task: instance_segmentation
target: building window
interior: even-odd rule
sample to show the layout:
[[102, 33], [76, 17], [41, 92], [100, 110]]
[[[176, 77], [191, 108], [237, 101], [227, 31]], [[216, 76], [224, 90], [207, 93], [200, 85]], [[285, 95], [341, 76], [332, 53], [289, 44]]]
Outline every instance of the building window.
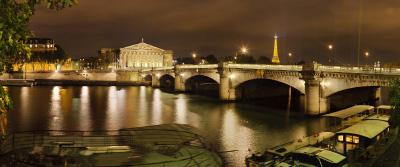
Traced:
[[353, 142], [357, 144], [359, 143], [359, 137], [357, 136], [353, 136]]
[[349, 135], [346, 135], [346, 142], [353, 142], [353, 136]]
[[343, 141], [343, 135], [338, 135], [338, 141]]

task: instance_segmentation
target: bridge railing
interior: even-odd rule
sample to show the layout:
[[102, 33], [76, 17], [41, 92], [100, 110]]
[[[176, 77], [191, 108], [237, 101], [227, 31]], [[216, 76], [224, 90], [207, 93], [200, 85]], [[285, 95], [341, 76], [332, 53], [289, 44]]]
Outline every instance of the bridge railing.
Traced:
[[355, 73], [374, 74], [383, 74], [400, 75], [400, 68], [391, 68], [365, 67], [356, 67], [338, 66], [319, 66], [318, 69], [318, 71], [331, 72], [338, 72]]
[[217, 68], [218, 66], [218, 64], [207, 64], [203, 65], [177, 65], [177, 68]]
[[302, 66], [300, 65], [272, 65], [254, 64], [228, 64], [228, 66], [226, 67], [233, 68], [251, 69], [260, 69], [277, 70], [283, 70], [296, 71], [300, 71], [302, 70]]

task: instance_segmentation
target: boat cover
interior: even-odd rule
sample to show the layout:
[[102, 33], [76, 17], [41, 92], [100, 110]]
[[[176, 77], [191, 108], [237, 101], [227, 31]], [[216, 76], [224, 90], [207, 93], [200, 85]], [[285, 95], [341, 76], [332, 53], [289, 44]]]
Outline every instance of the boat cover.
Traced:
[[356, 135], [363, 136], [370, 139], [376, 136], [383, 131], [389, 127], [389, 126], [388, 122], [379, 120], [365, 120], [350, 127], [336, 133], [337, 134], [352, 134]]
[[351, 116], [362, 112], [368, 110], [372, 109], [375, 107], [368, 105], [358, 105], [345, 109], [341, 110], [336, 112], [323, 115], [323, 116], [332, 117], [337, 117], [343, 119]]
[[389, 105], [381, 105], [376, 108], [381, 109], [385, 109], [390, 110], [391, 106]]

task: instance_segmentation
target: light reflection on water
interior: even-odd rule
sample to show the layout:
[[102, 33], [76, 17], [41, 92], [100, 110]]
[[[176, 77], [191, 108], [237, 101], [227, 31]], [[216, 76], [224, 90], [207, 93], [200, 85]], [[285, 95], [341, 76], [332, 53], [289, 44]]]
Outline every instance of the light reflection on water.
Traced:
[[60, 87], [58, 86], [54, 86], [52, 90], [52, 92], [50, 102], [50, 115], [51, 119], [49, 119], [50, 122], [48, 126], [55, 130], [63, 130], [64, 128], [64, 112], [61, 107], [61, 98]]
[[92, 129], [92, 119], [90, 114], [91, 108], [91, 106], [89, 105], [81, 105], [84, 104], [90, 104], [89, 87], [87, 86], [82, 86], [81, 90], [80, 99], [76, 98], [74, 102], [73, 106], [79, 106], [79, 129], [82, 130], [87, 131]]
[[111, 130], [168, 123], [177, 123], [188, 124], [198, 128], [202, 136], [208, 138], [219, 151], [239, 150], [235, 152], [224, 153], [229, 166], [244, 166], [244, 156], [248, 153], [248, 149], [262, 152], [267, 148], [298, 139], [306, 135], [320, 131], [325, 128], [324, 119], [316, 118], [306, 118], [301, 113], [274, 109], [242, 103], [220, 103], [217, 99], [185, 94], [176, 94], [166, 93], [160, 90], [142, 86], [138, 87], [90, 87], [86, 86], [78, 87], [62, 87], [58, 86], [50, 87], [9, 87], [8, 91], [15, 104], [15, 110], [8, 113], [9, 127], [11, 131], [43, 130], [47, 129], [60, 130]]

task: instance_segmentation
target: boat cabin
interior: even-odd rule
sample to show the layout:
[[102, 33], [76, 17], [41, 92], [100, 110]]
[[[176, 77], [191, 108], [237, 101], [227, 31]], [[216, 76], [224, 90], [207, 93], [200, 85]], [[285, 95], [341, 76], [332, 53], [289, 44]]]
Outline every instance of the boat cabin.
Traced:
[[356, 124], [336, 133], [335, 137], [337, 141], [336, 150], [341, 153], [347, 156], [348, 151], [356, 148], [360, 148], [364, 149], [373, 144], [384, 137], [385, 135], [389, 133], [389, 125], [387, 121], [378, 119], [368, 119]]
[[391, 107], [390, 105], [381, 105], [375, 108], [377, 108], [377, 113], [382, 116], [389, 115], [390, 115], [390, 111]]

